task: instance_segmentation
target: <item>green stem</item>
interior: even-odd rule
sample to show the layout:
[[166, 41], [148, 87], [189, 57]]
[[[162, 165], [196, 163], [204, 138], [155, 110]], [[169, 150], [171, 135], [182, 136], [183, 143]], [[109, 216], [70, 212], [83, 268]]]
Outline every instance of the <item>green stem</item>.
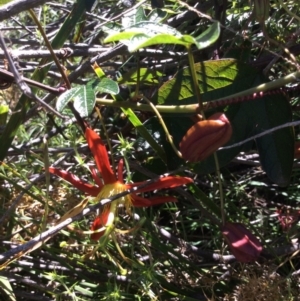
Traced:
[[[248, 101], [248, 99], [244, 99], [244, 97], [262, 92], [265, 92], [282, 87], [290, 83], [297, 82], [300, 80], [300, 71], [297, 71], [279, 79], [266, 83], [260, 85], [229, 96], [225, 98], [224, 97], [207, 102], [203, 103], [203, 110], [207, 107], [213, 107], [224, 106], [226, 99], [230, 100], [230, 104], [235, 103], [233, 100], [236, 99], [236, 103]], [[160, 113], [185, 114], [194, 114], [199, 113], [198, 104], [192, 104], [190, 105], [172, 105], [168, 106], [162, 105], [157, 105], [156, 108]], [[144, 104], [121, 101], [110, 100], [108, 99], [97, 98], [96, 100], [98, 104], [108, 106], [117, 107], [130, 108], [134, 110], [147, 111], [152, 111], [151, 105]]]
[[225, 217], [224, 200], [224, 195], [222, 183], [222, 178], [221, 176], [219, 163], [218, 158], [216, 152], [214, 154], [214, 158], [216, 167], [216, 171], [218, 179], [219, 184], [220, 198], [220, 207], [221, 211], [222, 223], [224, 226], [225, 222]]
[[136, 55], [137, 53], [137, 83], [136, 85], [134, 98], [137, 98], [138, 100], [139, 95], [140, 79], [140, 64], [139, 51], [138, 49]]
[[187, 49], [188, 58], [190, 70], [194, 87], [194, 90], [198, 104], [199, 104], [199, 109], [201, 114], [205, 119], [204, 113], [200, 90], [197, 78], [194, 59], [192, 51], [190, 46], [188, 46]]
[[169, 132], [167, 127], [164, 121], [156, 107], [151, 101], [146, 98], [148, 97], [143, 96], [143, 97], [149, 104], [152, 108], [162, 126], [168, 140], [171, 145], [171, 146], [176, 154], [179, 158], [182, 158], [182, 156], [180, 152], [176, 147], [173, 141], [173, 139]]
[[[97, 104], [114, 107], [137, 110], [144, 111], [153, 111], [152, 107], [150, 105], [130, 102], [121, 101], [117, 101], [109, 99], [103, 99], [97, 98], [96, 100]], [[169, 105], [171, 106], [157, 105], [155, 106], [158, 111], [162, 113], [187, 113], [189, 114], [194, 113], [194, 114], [198, 112], [198, 104], [193, 104], [191, 105]]]

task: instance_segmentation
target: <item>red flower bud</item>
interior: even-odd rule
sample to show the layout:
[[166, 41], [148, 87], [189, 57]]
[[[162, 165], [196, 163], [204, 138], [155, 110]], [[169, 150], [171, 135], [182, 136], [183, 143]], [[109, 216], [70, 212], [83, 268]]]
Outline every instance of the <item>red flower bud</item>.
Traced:
[[220, 147], [227, 143], [231, 137], [232, 133], [232, 129], [231, 125], [229, 121], [223, 113], [215, 113], [206, 120], [200, 121], [191, 127], [183, 138], [180, 144], [180, 150], [184, 159], [193, 162], [197, 162], [205, 159], [213, 153]]
[[255, 261], [259, 256], [263, 248], [260, 242], [243, 224], [239, 223], [233, 223], [227, 222], [222, 229], [222, 233], [232, 253], [236, 258], [239, 261], [244, 263], [251, 262]]

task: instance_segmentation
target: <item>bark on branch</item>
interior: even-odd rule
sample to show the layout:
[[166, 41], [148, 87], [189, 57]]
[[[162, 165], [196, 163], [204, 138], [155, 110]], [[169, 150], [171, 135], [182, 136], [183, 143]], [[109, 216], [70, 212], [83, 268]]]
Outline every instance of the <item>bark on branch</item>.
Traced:
[[35, 7], [43, 4], [47, 2], [47, 0], [16, 0], [11, 2], [4, 5], [0, 6], [0, 21], [2, 21], [11, 17], [21, 12]]

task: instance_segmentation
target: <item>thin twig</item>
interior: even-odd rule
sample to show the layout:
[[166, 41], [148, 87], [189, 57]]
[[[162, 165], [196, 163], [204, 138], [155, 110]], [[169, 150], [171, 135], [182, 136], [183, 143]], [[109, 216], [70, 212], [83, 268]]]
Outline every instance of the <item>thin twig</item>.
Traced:
[[[40, 234], [28, 242], [12, 249], [0, 255], [0, 261], [4, 263], [0, 267], [0, 269], [5, 267], [12, 261], [36, 249], [46, 242], [49, 239], [70, 224], [75, 221], [79, 220], [83, 217], [94, 212], [100, 208], [113, 201], [117, 199], [125, 196], [129, 194], [138, 192], [140, 189], [144, 188], [158, 180], [156, 179], [152, 179], [136, 187], [134, 187], [123, 192], [115, 195], [109, 198], [100, 200], [97, 204], [92, 205], [84, 209], [80, 213], [73, 217], [67, 219], [46, 231]], [[160, 178], [169, 176], [170, 173], [160, 176]]]
[[8, 19], [12, 16], [17, 14], [21, 12], [35, 7], [41, 5], [45, 4], [48, 0], [16, 0], [0, 6], [0, 22], [6, 19]]
[[248, 142], [261, 137], [269, 134], [278, 130], [288, 127], [292, 127], [300, 125], [300, 121], [292, 121], [294, 122], [289, 122], [272, 128], [262, 132], [258, 134], [239, 142], [233, 144], [228, 146], [219, 148], [219, 150], [223, 150], [232, 148], [243, 145], [244, 144]]
[[34, 100], [38, 102], [47, 109], [54, 114], [59, 117], [63, 119], [65, 119], [65, 117], [55, 110], [49, 105], [39, 98], [33, 93], [32, 92], [30, 88], [22, 78], [17, 70], [15, 65], [7, 48], [2, 35], [2, 31], [0, 27], [0, 43], [2, 47], [7, 59], [9, 63], [9, 66], [15, 78], [16, 83], [22, 92], [23, 93], [29, 98]]
[[[62, 92], [62, 90], [58, 88], [55, 88], [48, 86], [36, 81], [22, 77], [23, 81], [29, 85], [35, 86], [48, 92], [55, 95], [60, 95]], [[15, 79], [15, 77], [13, 73], [9, 71], [4, 69], [0, 69], [0, 78], [6, 80], [10, 81], [14, 81]]]

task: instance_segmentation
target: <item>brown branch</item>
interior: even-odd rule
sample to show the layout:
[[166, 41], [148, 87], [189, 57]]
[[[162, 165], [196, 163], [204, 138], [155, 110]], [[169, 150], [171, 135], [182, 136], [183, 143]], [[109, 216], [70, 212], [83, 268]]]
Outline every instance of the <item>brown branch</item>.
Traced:
[[[32, 86], [37, 87], [48, 92], [57, 96], [61, 94], [64, 90], [59, 89], [48, 86], [36, 81], [22, 77], [22, 80], [24, 80], [24, 82]], [[4, 69], [0, 69], [0, 79], [3, 80], [10, 82], [14, 82], [15, 81], [15, 77], [12, 72], [10, 72]]]
[[46, 0], [16, 0], [1, 6], [0, 7], [0, 21], [2, 21], [11, 17], [23, 11], [42, 5], [48, 1]]

